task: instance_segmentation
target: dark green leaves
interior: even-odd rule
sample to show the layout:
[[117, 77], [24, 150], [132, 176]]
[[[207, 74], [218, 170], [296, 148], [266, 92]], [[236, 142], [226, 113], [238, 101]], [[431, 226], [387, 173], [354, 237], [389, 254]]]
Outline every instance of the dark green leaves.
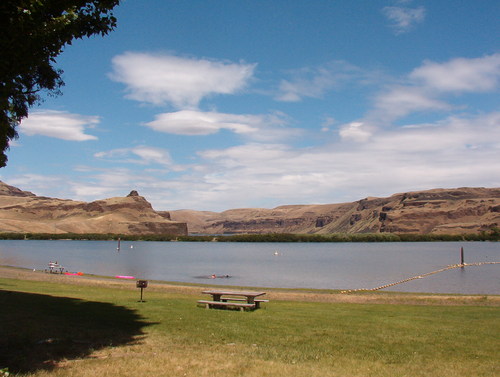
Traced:
[[62, 71], [54, 67], [57, 57], [66, 45], [70, 45], [75, 38], [89, 37], [93, 35], [106, 35], [116, 27], [116, 20], [111, 11], [120, 1], [118, 0], [1, 0], [0, 5], [0, 167], [5, 166], [7, 161], [6, 151], [10, 141], [18, 137], [16, 129], [21, 119], [27, 116], [29, 107], [40, 101], [39, 93], [45, 91], [57, 95], [63, 83], [61, 76]]

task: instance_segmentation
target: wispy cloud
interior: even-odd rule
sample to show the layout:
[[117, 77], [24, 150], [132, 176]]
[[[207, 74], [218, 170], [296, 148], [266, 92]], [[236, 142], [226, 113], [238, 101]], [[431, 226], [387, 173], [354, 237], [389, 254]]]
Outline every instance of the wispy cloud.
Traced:
[[181, 110], [181, 111], [169, 113], [163, 113], [156, 116], [155, 120], [144, 124], [156, 131], [160, 132], [183, 135], [207, 135], [214, 134], [222, 130], [227, 130], [248, 138], [257, 139], [271, 139], [275, 137], [282, 137], [293, 136], [298, 131], [284, 127], [287, 123], [286, 118], [283, 114], [256, 115], [244, 114], [230, 114], [215, 112], [206, 112], [191, 110]]
[[367, 117], [371, 121], [388, 124], [394, 120], [415, 112], [444, 111], [451, 111], [454, 107], [446, 101], [446, 96], [451, 94], [455, 96], [465, 93], [479, 93], [497, 90], [500, 85], [500, 53], [477, 58], [455, 58], [443, 63], [427, 61], [421, 66], [415, 69], [397, 84], [389, 85], [376, 96], [374, 102], [374, 107], [369, 113]]
[[53, 111], [48, 110], [44, 111], [34, 111], [30, 113], [29, 117], [24, 119], [20, 125], [20, 131], [28, 136], [41, 135], [71, 141], [78, 141], [97, 140], [97, 137], [85, 133], [85, 128], [92, 128], [99, 124], [100, 120], [99, 116], [87, 116], [78, 114], [74, 114], [60, 111]]
[[157, 164], [165, 166], [173, 166], [174, 164], [170, 154], [167, 150], [160, 148], [145, 146], [138, 146], [131, 148], [121, 148], [108, 151], [100, 152], [94, 154], [94, 157], [101, 159], [105, 159], [117, 162], [126, 163], [131, 163], [144, 165], [153, 164]]
[[50, 176], [38, 174], [30, 173], [26, 173], [14, 177], [9, 179], [9, 184], [16, 186], [19, 188], [37, 193], [38, 192], [48, 190], [63, 184], [64, 181], [65, 180], [58, 176]]
[[415, 25], [424, 21], [426, 12], [424, 7], [420, 6], [420, 7], [413, 8], [401, 6], [387, 6], [382, 9], [383, 13], [391, 23], [391, 26], [394, 30], [396, 34], [400, 34], [408, 32], [412, 29]]
[[281, 80], [275, 99], [279, 101], [290, 102], [296, 102], [300, 101], [306, 97], [317, 98], [321, 98], [327, 91], [339, 88], [342, 84], [356, 76], [361, 74], [360, 69], [352, 65], [342, 61], [336, 61], [317, 67], [310, 67], [294, 70], [289, 72], [291, 78]]
[[500, 80], [500, 54], [495, 54], [478, 58], [456, 58], [444, 63], [438, 63], [430, 61], [426, 61], [423, 65], [412, 72], [409, 77], [416, 82], [427, 88], [441, 92], [453, 92], [457, 93], [466, 92], [482, 92], [491, 91], [498, 88]]
[[369, 125], [367, 125], [362, 122], [352, 122], [342, 126], [339, 130], [339, 134], [341, 138], [348, 141], [365, 142], [369, 140], [372, 135], [372, 131]]
[[85, 178], [84, 182], [69, 182], [68, 184], [76, 199], [86, 201], [99, 199], [116, 196], [125, 196], [135, 187], [137, 181], [147, 184], [148, 179], [144, 174], [140, 174], [128, 168], [119, 168], [115, 167], [111, 169], [88, 169], [93, 173]]
[[179, 109], [196, 108], [201, 100], [209, 95], [224, 94], [233, 94], [243, 89], [252, 77], [257, 64], [235, 63], [215, 60], [188, 58], [171, 55], [128, 52], [113, 58], [113, 73], [109, 76], [114, 80], [125, 84], [128, 98], [142, 102], [158, 105], [170, 104]]
[[[91, 166], [79, 168], [81, 182], [59, 178], [50, 184], [72, 189], [72, 193], [61, 196], [84, 200], [92, 200], [104, 197], [125, 195], [135, 188], [159, 209], [193, 208], [199, 210], [221, 210], [240, 207], [272, 207], [280, 204], [323, 203], [355, 200], [367, 195], [384, 196], [400, 191], [441, 187], [484, 186], [500, 186], [500, 179], [491, 172], [500, 171], [500, 113], [473, 108], [469, 115], [460, 103], [462, 96], [467, 98], [466, 105], [473, 103], [473, 93], [492, 92], [500, 88], [500, 54], [494, 54], [476, 58], [457, 58], [442, 62], [427, 61], [401, 77], [392, 80], [376, 95], [366, 114], [350, 122], [341, 122], [325, 115], [321, 134], [322, 144], [306, 147], [288, 144], [286, 137], [297, 135], [300, 130], [289, 127], [292, 121], [282, 114], [236, 114], [188, 109], [158, 114], [154, 120], [142, 125], [159, 132], [181, 135], [212, 135], [226, 130], [240, 136], [241, 144], [226, 148], [201, 150], [192, 156], [188, 165], [177, 165], [167, 149], [143, 145], [107, 150], [95, 154], [99, 168]], [[46, 179], [25, 175], [9, 178], [9, 184], [25, 183], [21, 187], [42, 195], [49, 191]], [[442, 112], [441, 120], [409, 123], [404, 118], [416, 112]], [[329, 131], [339, 133], [332, 136]]]
[[448, 103], [435, 98], [437, 94], [425, 90], [425, 88], [412, 86], [395, 85], [390, 87], [377, 96], [375, 102], [374, 109], [370, 117], [373, 120], [378, 123], [384, 123], [389, 124], [394, 120], [415, 112], [444, 111], [453, 108]]
[[[344, 140], [318, 148], [294, 148], [281, 144], [248, 144], [225, 149], [203, 151], [200, 155], [206, 165], [204, 169], [199, 169], [197, 179], [205, 184], [212, 197], [206, 208], [229, 208], [249, 203], [256, 205], [265, 205], [265, 200], [285, 204], [298, 203], [306, 197], [311, 198], [309, 202], [333, 202], [333, 198], [366, 195], [368, 184], [370, 195], [386, 195], [412, 187], [416, 189], [473, 185], [477, 182], [492, 182], [490, 172], [500, 168], [500, 160], [492, 157], [500, 154], [500, 113], [492, 113], [481, 116], [463, 118], [451, 117], [443, 121], [381, 131], [372, 135], [368, 143], [354, 143]], [[194, 202], [193, 190], [187, 189], [184, 199]], [[480, 161], [490, 161], [486, 165]]]
[[[181, 172], [165, 179], [143, 169], [135, 170], [130, 165], [120, 169], [108, 169], [87, 178], [85, 184], [73, 188], [81, 199], [95, 193], [110, 195], [124, 195], [123, 190], [136, 189], [159, 209], [171, 209], [190, 208], [200, 210], [220, 210], [243, 207], [269, 207], [281, 204], [326, 203], [359, 199], [367, 195], [383, 196], [402, 191], [444, 187], [475, 186], [479, 181], [488, 186], [500, 186], [500, 178], [492, 176], [492, 171], [500, 171], [500, 113], [495, 112], [478, 116], [454, 116], [432, 123], [414, 124], [403, 127], [376, 130], [365, 143], [348, 137], [314, 148], [299, 148], [281, 143], [249, 143], [222, 149], [212, 149], [198, 152], [198, 160]], [[344, 125], [352, 131], [357, 128], [363, 130], [363, 124]]]

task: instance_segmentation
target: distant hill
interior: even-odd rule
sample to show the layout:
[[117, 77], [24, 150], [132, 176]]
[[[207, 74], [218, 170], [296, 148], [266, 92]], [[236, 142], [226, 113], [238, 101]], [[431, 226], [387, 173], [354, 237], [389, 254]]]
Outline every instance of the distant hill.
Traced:
[[134, 235], [161, 234], [187, 235], [187, 226], [185, 222], [172, 221], [168, 212], [158, 212], [154, 210], [149, 202], [134, 190], [126, 197], [117, 197], [95, 201], [90, 203], [37, 196], [32, 193], [8, 185], [0, 181], [0, 232], [29, 233], [108, 233]]
[[254, 234], [277, 233], [327, 234], [336, 233], [403, 233], [426, 234], [468, 234], [500, 228], [500, 188], [475, 188], [437, 189], [395, 194], [386, 198], [367, 198], [349, 203], [314, 205], [289, 205], [268, 209], [253, 208], [228, 210], [221, 213], [195, 210], [155, 211], [147, 200], [134, 191], [125, 197], [115, 197], [87, 203], [78, 201], [42, 197], [6, 184], [0, 181], [0, 232], [39, 233], [106, 233], [140, 235], [161, 234], [186, 235], [188, 231], [192, 234]]
[[500, 226], [500, 188], [460, 188], [456, 189], [437, 189], [395, 194], [386, 198], [368, 198], [349, 203], [316, 205], [290, 205], [277, 207], [273, 209], [233, 209], [219, 213], [213, 212], [186, 210], [170, 211], [172, 220], [188, 223], [190, 233], [223, 234], [253, 233], [257, 234], [272, 233], [315, 233], [319, 234], [340, 233], [384, 233], [447, 234], [466, 234], [487, 231]]

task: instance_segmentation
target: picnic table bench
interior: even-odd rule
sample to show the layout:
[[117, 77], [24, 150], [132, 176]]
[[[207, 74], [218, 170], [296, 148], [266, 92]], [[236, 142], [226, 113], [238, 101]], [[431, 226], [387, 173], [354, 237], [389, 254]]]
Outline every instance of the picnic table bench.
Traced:
[[44, 270], [46, 271], [44, 272], [54, 273], [58, 273], [62, 274], [63, 273], [65, 268], [59, 264], [51, 262], [52, 263], [48, 263], [48, 268]]
[[265, 292], [240, 291], [218, 290], [206, 290], [201, 292], [212, 296], [212, 300], [198, 300], [198, 303], [204, 305], [207, 309], [214, 308], [236, 308], [242, 311], [249, 309], [256, 309], [260, 308], [260, 304], [269, 301], [264, 299], [256, 298], [265, 295]]

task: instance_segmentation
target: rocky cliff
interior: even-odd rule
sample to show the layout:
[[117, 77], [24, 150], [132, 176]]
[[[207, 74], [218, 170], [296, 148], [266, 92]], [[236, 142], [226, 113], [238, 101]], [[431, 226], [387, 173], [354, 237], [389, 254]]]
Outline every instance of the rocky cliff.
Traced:
[[118, 197], [95, 201], [90, 203], [37, 196], [30, 192], [21, 190], [0, 181], [0, 232], [63, 233], [167, 234], [184, 235], [188, 232], [208, 234], [267, 233], [307, 233], [311, 234], [346, 233], [383, 233], [452, 234], [475, 233], [500, 227], [500, 188], [475, 188], [441, 189], [395, 194], [386, 198], [367, 198], [351, 203], [313, 205], [290, 205], [267, 209], [250, 208], [246, 209], [233, 209], [219, 213], [215, 212], [187, 210], [169, 211], [155, 211], [147, 200], [134, 190], [126, 197]]
[[187, 226], [186, 222], [172, 221], [168, 213], [164, 212], [156, 212], [145, 198], [133, 191], [126, 197], [116, 197], [87, 203], [78, 201], [41, 197], [6, 184], [0, 181], [0, 232], [60, 233], [103, 233], [126, 234], [164, 234], [187, 235]]
[[191, 233], [223, 234], [238, 233], [379, 233], [385, 232], [427, 234], [431, 233], [442, 234], [453, 234], [476, 233], [500, 226], [500, 188], [460, 188], [458, 189], [440, 189], [396, 194], [386, 198], [367, 198], [351, 203], [316, 205], [298, 205], [282, 206], [272, 209], [235, 209], [219, 213], [184, 210], [170, 212], [172, 220], [187, 222]]

